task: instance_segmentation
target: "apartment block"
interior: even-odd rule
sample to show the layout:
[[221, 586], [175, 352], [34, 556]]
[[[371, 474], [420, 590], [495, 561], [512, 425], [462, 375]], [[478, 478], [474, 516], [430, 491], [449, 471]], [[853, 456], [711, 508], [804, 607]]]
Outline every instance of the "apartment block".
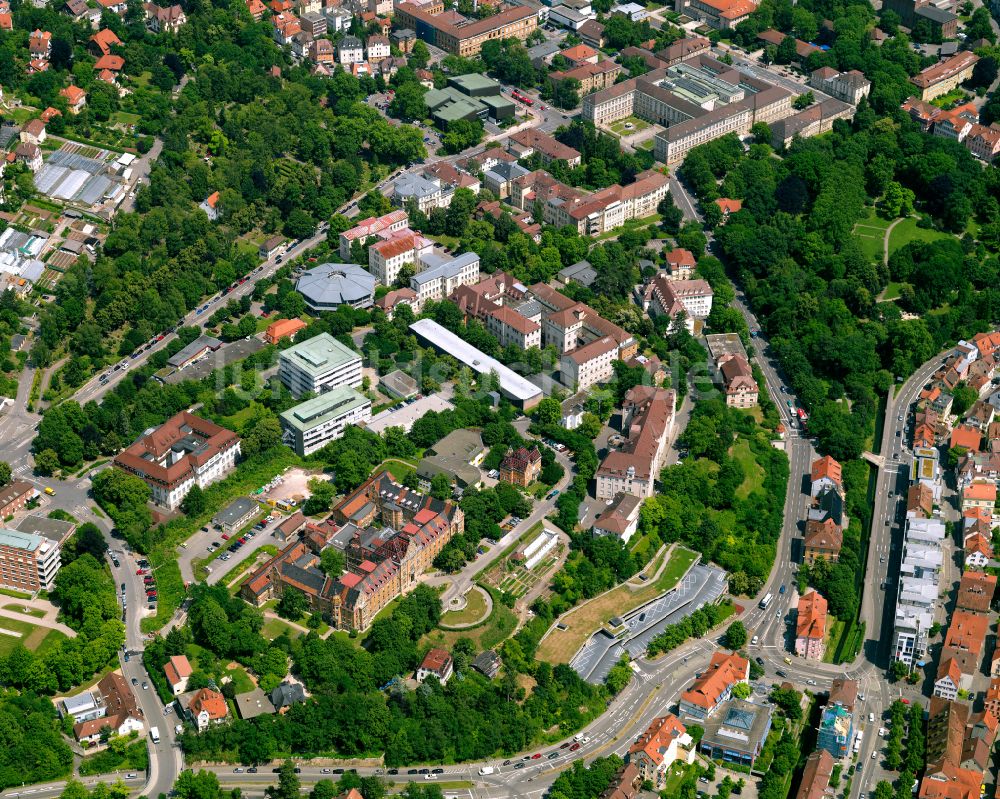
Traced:
[[293, 448], [298, 455], [305, 457], [320, 449], [328, 443], [341, 437], [348, 425], [357, 425], [371, 420], [372, 403], [368, 397], [347, 386], [340, 386], [285, 411], [279, 416], [285, 443]]
[[279, 379], [296, 398], [308, 393], [319, 394], [341, 386], [358, 388], [362, 385], [361, 356], [338, 341], [328, 333], [323, 333], [279, 352]]
[[54, 586], [54, 580], [60, 566], [60, 549], [54, 541], [44, 537], [6, 528], [0, 527], [0, 585], [6, 588], [31, 594], [41, 591], [50, 591]]
[[972, 52], [964, 51], [943, 60], [923, 70], [909, 80], [919, 91], [921, 100], [928, 102], [949, 92], [971, 77], [974, 67], [980, 58]]
[[652, 316], [667, 316], [673, 319], [683, 313], [685, 317], [685, 325], [689, 331], [693, 333], [695, 320], [704, 320], [710, 315], [714, 293], [707, 281], [699, 279], [691, 280], [672, 280], [662, 272], [652, 278], [639, 292], [639, 299], [642, 309]]
[[679, 712], [682, 719], [689, 718], [701, 724], [713, 714], [720, 705], [730, 698], [733, 687], [739, 683], [746, 683], [749, 679], [749, 661], [735, 653], [716, 652], [712, 655], [708, 668], [692, 683], [691, 687], [682, 693], [679, 703]]
[[821, 661], [825, 652], [824, 641], [827, 624], [827, 617], [828, 605], [827, 600], [813, 589], [799, 599], [797, 610], [795, 649], [796, 655], [805, 659]]
[[409, 264], [413, 264], [423, 255], [430, 253], [434, 242], [407, 228], [395, 231], [390, 237], [372, 244], [368, 249], [369, 271], [381, 285], [392, 286], [396, 281], [402, 268]]
[[560, 376], [563, 383], [577, 391], [583, 391], [598, 383], [606, 382], [613, 374], [613, 363], [618, 359], [618, 343], [608, 336], [593, 341], [563, 354], [560, 360]]
[[934, 622], [934, 615], [939, 593], [939, 574], [943, 557], [941, 549], [945, 534], [944, 524], [938, 519], [908, 518], [904, 534], [904, 544], [895, 614], [892, 649], [894, 658], [910, 666], [925, 657], [927, 652], [929, 631]]
[[365, 245], [370, 239], [379, 236], [385, 238], [397, 231], [408, 227], [408, 217], [405, 210], [398, 209], [379, 217], [371, 217], [364, 220], [354, 227], [339, 234], [339, 254], [344, 261], [349, 261], [351, 257], [351, 246], [355, 240]]
[[812, 72], [810, 76], [809, 85], [842, 101], [857, 105], [863, 97], [870, 95], [871, 84], [859, 70], [852, 70], [845, 72], [839, 72], [829, 67], [823, 67]]

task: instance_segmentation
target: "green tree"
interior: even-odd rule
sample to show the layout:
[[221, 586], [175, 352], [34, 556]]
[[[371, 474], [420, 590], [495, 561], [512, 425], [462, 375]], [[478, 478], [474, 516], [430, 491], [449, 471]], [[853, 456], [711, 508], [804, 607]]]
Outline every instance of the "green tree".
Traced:
[[332, 578], [337, 578], [344, 572], [345, 566], [345, 560], [343, 552], [334, 547], [327, 547], [320, 552], [320, 567], [325, 574]]
[[296, 621], [301, 618], [307, 613], [309, 605], [306, 597], [301, 591], [287, 586], [283, 591], [280, 599], [275, 608], [276, 612], [281, 616], [292, 621]]
[[336, 487], [332, 481], [316, 478], [311, 478], [308, 484], [311, 493], [303, 506], [303, 512], [307, 515], [320, 515], [330, 512], [332, 501], [336, 494]]
[[6, 485], [11, 482], [12, 476], [12, 470], [8, 462], [0, 461], [0, 485]]
[[181, 503], [181, 509], [187, 516], [197, 516], [203, 513], [206, 508], [206, 501], [203, 490], [197, 485], [193, 485], [184, 498]]
[[746, 645], [748, 639], [748, 635], [744, 625], [741, 621], [737, 620], [729, 625], [724, 637], [724, 645], [728, 648], [735, 651], [740, 649]]
[[450, 496], [452, 491], [450, 478], [443, 473], [438, 473], [433, 476], [430, 485], [430, 493], [435, 499], [444, 500]]

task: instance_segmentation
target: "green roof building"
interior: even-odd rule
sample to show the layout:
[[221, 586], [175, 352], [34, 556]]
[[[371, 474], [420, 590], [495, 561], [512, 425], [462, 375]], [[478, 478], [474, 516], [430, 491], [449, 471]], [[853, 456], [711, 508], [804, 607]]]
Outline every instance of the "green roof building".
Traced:
[[501, 94], [501, 85], [496, 81], [477, 73], [449, 77], [448, 84], [467, 96], [476, 97], [492, 96]]
[[346, 346], [327, 333], [322, 333], [279, 352], [279, 376], [282, 382], [296, 398], [308, 393], [319, 394], [341, 386], [360, 387], [362, 382], [361, 355]]
[[370, 421], [372, 404], [370, 399], [349, 387], [339, 387], [291, 408], [279, 415], [284, 441], [301, 456], [307, 456], [320, 449], [328, 443], [341, 437], [347, 425]]

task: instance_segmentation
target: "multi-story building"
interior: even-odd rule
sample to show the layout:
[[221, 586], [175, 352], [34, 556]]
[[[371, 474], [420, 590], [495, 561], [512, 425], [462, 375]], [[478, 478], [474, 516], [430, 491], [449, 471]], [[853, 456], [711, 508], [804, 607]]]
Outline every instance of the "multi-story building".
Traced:
[[735, 653], [716, 652], [712, 656], [708, 667], [681, 696], [679, 702], [679, 712], [682, 719], [689, 718], [698, 722], [702, 722], [714, 713], [721, 704], [730, 698], [733, 687], [739, 683], [746, 683], [749, 679], [749, 661]]
[[475, 285], [479, 281], [480, 267], [480, 257], [474, 252], [467, 252], [454, 257], [439, 254], [432, 251], [426, 251], [419, 254], [418, 263], [422, 269], [410, 278], [410, 287], [415, 294], [413, 305], [418, 312], [428, 301], [439, 301], [451, 296], [459, 287]]
[[628, 436], [620, 448], [609, 451], [596, 472], [596, 496], [609, 501], [620, 493], [632, 494], [643, 499], [652, 496], [655, 482], [659, 474], [673, 427], [675, 394], [672, 390], [637, 385], [626, 394], [623, 405], [623, 430]]
[[979, 58], [974, 52], [964, 51], [930, 66], [913, 76], [910, 81], [920, 91], [920, 99], [928, 102], [949, 92], [971, 77], [974, 68]]
[[146, 14], [146, 23], [149, 30], [154, 33], [166, 32], [175, 34], [187, 21], [185, 12], [179, 4], [163, 7], [149, 1], [144, 7]]
[[930, 702], [926, 738], [926, 768], [917, 793], [918, 799], [974, 799], [983, 795], [984, 772], [990, 767], [991, 752], [997, 725], [996, 718], [989, 713], [972, 713], [970, 705], [934, 697]]
[[810, 566], [821, 558], [829, 563], [838, 562], [843, 542], [843, 535], [841, 526], [829, 518], [824, 520], [807, 520], [805, 529], [803, 562]]
[[815, 498], [829, 489], [843, 494], [842, 468], [838, 461], [828, 455], [819, 458], [811, 464], [811, 496]]
[[751, 0], [675, 0], [675, 7], [682, 4], [691, 16], [701, 19], [716, 29], [726, 30], [734, 27], [748, 18], [757, 8], [757, 4]]
[[824, 652], [824, 640], [826, 631], [828, 603], [826, 599], [814, 590], [801, 597], [798, 603], [795, 648], [796, 655], [809, 660], [822, 660]]
[[817, 739], [817, 748], [829, 752], [834, 758], [839, 759], [848, 755], [852, 742], [854, 727], [853, 712], [843, 705], [831, 702], [822, 711]]
[[538, 480], [542, 468], [541, 455], [537, 447], [528, 448], [523, 446], [516, 449], [509, 448], [500, 466], [500, 481], [521, 487], [526, 488]]
[[361, 40], [352, 35], [345, 35], [337, 45], [337, 60], [339, 64], [346, 65], [363, 62], [365, 60], [364, 55], [364, 49]]
[[627, 759], [629, 763], [635, 765], [643, 781], [652, 782], [655, 791], [663, 788], [667, 773], [673, 763], [679, 760], [683, 763], [690, 764], [694, 761], [696, 748], [691, 737], [684, 726], [676, 716], [669, 713], [653, 720], [648, 728], [640, 735], [629, 749]]
[[408, 217], [405, 210], [397, 209], [379, 217], [371, 217], [364, 220], [354, 227], [339, 234], [339, 255], [345, 262], [351, 258], [351, 247], [354, 241], [358, 241], [363, 244], [376, 237], [388, 238], [394, 233], [408, 227]]
[[319, 394], [343, 386], [358, 388], [362, 385], [361, 356], [335, 339], [329, 333], [323, 333], [279, 352], [279, 379], [296, 398], [308, 393]]
[[640, 498], [632, 494], [620, 493], [612, 500], [610, 504], [594, 521], [591, 533], [595, 536], [612, 536], [620, 539], [623, 543], [627, 543], [637, 530], [642, 502]]
[[622, 70], [620, 65], [609, 59], [604, 59], [596, 63], [583, 62], [565, 71], [558, 71], [550, 73], [549, 77], [551, 81], [556, 82], [568, 79], [573, 79], [579, 81], [580, 85], [579, 93], [582, 95], [612, 86], [621, 74]]
[[240, 440], [236, 433], [185, 411], [176, 415], [120, 452], [113, 460], [114, 466], [139, 477], [151, 488], [153, 503], [171, 510], [176, 509], [193, 486], [204, 488], [228, 475], [235, 467], [240, 451]]
[[31, 499], [39, 494], [32, 484], [22, 480], [14, 480], [13, 482], [0, 488], [0, 518], [8, 518], [24, 508]]
[[919, 22], [923, 20], [931, 26], [932, 33], [936, 33], [940, 40], [954, 39], [956, 35], [958, 18], [955, 14], [943, 7], [939, 7], [930, 0], [885, 0], [884, 9], [893, 11], [898, 14], [902, 25], [908, 28], [912, 28]]
[[904, 544], [896, 606], [893, 637], [893, 657], [909, 666], [924, 658], [927, 651], [929, 631], [934, 622], [934, 612], [939, 594], [939, 574], [942, 563], [941, 547], [946, 534], [944, 525], [940, 520], [912, 516], [907, 519], [904, 535]]
[[396, 281], [402, 268], [409, 264], [415, 264], [418, 258], [431, 252], [434, 243], [417, 232], [405, 228], [397, 231], [390, 237], [374, 243], [368, 248], [369, 270], [381, 285], [392, 286]]
[[846, 72], [839, 72], [829, 67], [823, 67], [812, 72], [808, 83], [813, 87], [845, 102], [857, 105], [863, 97], [870, 95], [871, 84], [859, 70], [850, 70]]
[[284, 433], [285, 443], [292, 447], [300, 456], [307, 456], [320, 449], [328, 443], [341, 437], [347, 426], [352, 424], [356, 425], [370, 420], [372, 403], [369, 398], [349, 387], [343, 386], [333, 389], [283, 412], [279, 417]]
[[690, 332], [694, 332], [694, 320], [704, 320], [710, 315], [714, 293], [707, 281], [699, 279], [691, 280], [670, 280], [666, 274], [659, 272], [638, 292], [642, 308], [652, 316], [666, 315], [672, 320], [683, 313], [685, 317], [685, 325]]
[[802, 774], [799, 791], [796, 795], [796, 799], [825, 799], [831, 794], [830, 781], [832, 776], [834, 764], [833, 756], [826, 749], [820, 749], [810, 754], [806, 759]]
[[372, 63], [377, 63], [391, 55], [389, 41], [387, 37], [380, 34], [374, 34], [367, 39], [367, 60]]
[[668, 276], [672, 280], [689, 280], [696, 267], [696, 261], [693, 254], [689, 250], [682, 248], [678, 248], [665, 254]]
[[609, 380], [613, 374], [613, 363], [618, 359], [618, 343], [612, 337], [605, 337], [590, 342], [563, 354], [560, 360], [560, 380], [574, 391], [583, 391], [594, 385]]
[[738, 355], [723, 360], [720, 366], [727, 406], [738, 408], [751, 408], [757, 406], [759, 395], [759, 389], [751, 368], [746, 359]]
[[701, 752], [708, 758], [751, 768], [762, 750], [772, 725], [772, 706], [768, 704], [758, 704], [744, 700], [731, 698], [725, 701], [721, 709], [704, 723], [705, 730], [699, 745]]
[[560, 142], [549, 134], [534, 128], [527, 128], [511, 135], [507, 141], [507, 150], [518, 158], [529, 157], [537, 152], [544, 166], [555, 160], [564, 160], [569, 167], [580, 166], [582, 157], [580, 152]]
[[504, 39], [515, 38], [524, 42], [538, 26], [538, 14], [535, 9], [525, 6], [514, 6], [503, 8], [497, 13], [480, 20], [470, 20], [453, 10], [446, 12], [442, 0], [433, 0], [427, 3], [400, 2], [396, 4], [394, 21], [398, 26], [414, 30], [419, 38], [450, 53], [471, 58], [479, 53], [484, 42], [494, 39]]
[[[258, 606], [292, 588], [303, 591], [313, 609], [329, 615], [336, 629], [363, 631], [368, 628], [376, 615], [394, 599], [411, 591], [447, 542], [464, 530], [464, 515], [452, 501], [441, 501], [395, 483], [388, 472], [382, 471], [351, 493], [335, 507], [331, 520], [321, 525], [307, 525], [305, 538], [293, 542], [251, 574], [241, 589], [241, 597]], [[334, 546], [344, 553], [347, 568], [339, 578], [333, 578], [319, 570], [319, 552], [327, 546]]]
[[344, 305], [354, 308], [366, 308], [373, 305], [376, 285], [376, 277], [359, 265], [351, 263], [323, 263], [306, 270], [296, 280], [295, 288], [303, 297], [307, 309], [312, 313], [334, 312], [340, 307]]
[[523, 351], [531, 347], [541, 347], [541, 328], [539, 324], [525, 317], [510, 307], [500, 306], [488, 312], [486, 318], [486, 329], [495, 337], [502, 347], [513, 346]]
[[542, 345], [555, 347], [561, 355], [593, 341], [607, 337], [614, 339], [619, 348], [618, 357], [624, 360], [636, 354], [638, 346], [634, 338], [622, 328], [605, 319], [587, 305], [576, 302], [544, 283], [537, 283], [528, 288], [529, 295], [541, 306]]
[[6, 528], [0, 527], [0, 585], [9, 589], [33, 594], [39, 591], [50, 591], [54, 586], [54, 580], [60, 566], [60, 548], [55, 542], [45, 537]]
[[668, 164], [679, 163], [693, 147], [732, 132], [745, 136], [756, 122], [772, 123], [793, 113], [791, 92], [758, 77], [759, 73], [751, 74], [725, 64], [704, 53], [582, 97], [582, 117], [600, 127], [633, 115], [668, 129], [655, 135], [654, 152], [657, 159]]

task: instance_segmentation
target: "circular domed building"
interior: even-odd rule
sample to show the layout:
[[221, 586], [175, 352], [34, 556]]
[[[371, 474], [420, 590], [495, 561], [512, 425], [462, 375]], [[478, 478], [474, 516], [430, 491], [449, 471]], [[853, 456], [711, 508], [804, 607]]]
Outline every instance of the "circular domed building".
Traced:
[[354, 308], [365, 308], [373, 305], [376, 280], [365, 268], [355, 264], [323, 263], [303, 273], [296, 282], [296, 290], [303, 295], [306, 305], [311, 312], [335, 311], [339, 307], [346, 304]]

